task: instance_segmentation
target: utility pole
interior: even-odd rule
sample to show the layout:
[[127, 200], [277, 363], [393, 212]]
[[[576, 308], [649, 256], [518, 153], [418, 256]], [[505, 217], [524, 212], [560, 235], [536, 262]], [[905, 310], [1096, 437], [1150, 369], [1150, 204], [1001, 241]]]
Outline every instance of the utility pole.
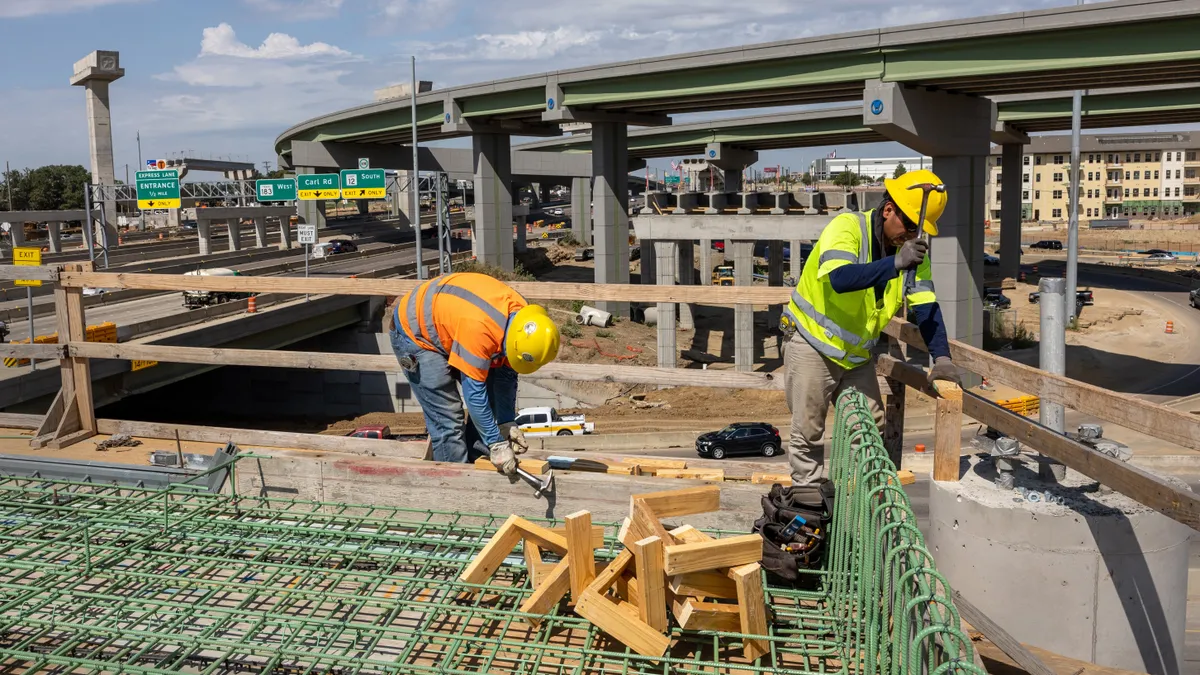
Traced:
[[[1080, 158], [1081, 109], [1082, 90], [1074, 90], [1072, 105], [1071, 161], [1070, 172], [1069, 205], [1068, 246], [1065, 280], [1065, 326], [1074, 325], [1077, 319], [1076, 310], [1078, 275], [1079, 199], [1081, 166]], [[1085, 0], [1078, 0], [1077, 5], [1083, 5]]]
[[425, 277], [423, 259], [419, 187], [418, 130], [417, 123], [417, 102], [418, 86], [416, 77], [415, 54], [411, 59], [411, 131], [412, 153], [412, 169], [410, 183], [410, 200], [414, 231], [417, 279], [422, 281]]
[[9, 163], [6, 159], [5, 168], [5, 182], [7, 193], [8, 209], [10, 212], [14, 210], [11, 191], [11, 180]]
[[140, 171], [144, 166], [142, 155], [142, 151], [140, 139], [140, 130], [138, 130], [136, 136], [137, 140], [138, 152], [138, 165]]

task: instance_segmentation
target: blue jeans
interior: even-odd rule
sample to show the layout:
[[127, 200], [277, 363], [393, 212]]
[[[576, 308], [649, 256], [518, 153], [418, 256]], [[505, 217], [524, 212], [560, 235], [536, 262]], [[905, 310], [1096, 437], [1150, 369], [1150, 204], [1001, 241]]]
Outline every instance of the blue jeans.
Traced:
[[[401, 329], [395, 328], [389, 332], [392, 348], [398, 359], [408, 355], [415, 360], [416, 366], [412, 371], [401, 369], [422, 409], [430, 438], [434, 461], [465, 463], [488, 455], [488, 449], [473, 424], [465, 428], [463, 403], [458, 387], [459, 373], [448, 364], [446, 357], [439, 353], [421, 348]], [[508, 367], [492, 369], [487, 382], [490, 406], [499, 424], [514, 420], [517, 374]]]

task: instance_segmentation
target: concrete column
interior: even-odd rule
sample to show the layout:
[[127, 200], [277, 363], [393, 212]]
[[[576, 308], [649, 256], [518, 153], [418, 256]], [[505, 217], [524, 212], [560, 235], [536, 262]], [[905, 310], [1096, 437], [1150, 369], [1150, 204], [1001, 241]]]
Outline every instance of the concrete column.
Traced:
[[719, 169], [722, 174], [723, 192], [728, 193], [737, 193], [742, 191], [742, 184], [743, 174], [740, 168], [734, 169]]
[[790, 245], [790, 276], [799, 282], [803, 269], [804, 261], [801, 254], [802, 240], [791, 240]]
[[656, 241], [647, 239], [639, 241], [641, 254], [640, 261], [641, 271], [640, 278], [642, 284], [654, 284], [659, 283], [657, 280], [657, 250], [655, 246]]
[[265, 248], [267, 245], [267, 230], [266, 217], [255, 217], [253, 220], [254, 224], [256, 241], [256, 248]]
[[510, 137], [506, 134], [475, 134], [472, 138], [475, 183], [475, 203], [474, 210], [476, 255], [481, 262], [510, 270], [514, 268], [512, 229], [513, 222], [511, 172], [511, 154]]
[[286, 215], [279, 216], [280, 235], [281, 233], [280, 247], [285, 250], [289, 250], [293, 247], [290, 226], [290, 217]]
[[983, 281], [983, 224], [986, 182], [986, 156], [958, 156], [953, 157], [934, 157], [933, 170], [944, 182], [950, 197], [945, 213], [939, 221], [939, 236], [932, 238], [930, 251], [932, 276], [949, 337], [982, 347], [983, 326], [981, 292]]
[[[689, 240], [676, 242], [677, 250], [676, 276], [680, 285], [694, 285], [695, 265], [695, 243]], [[679, 310], [678, 329], [683, 330], [694, 330], [693, 305], [686, 303], [680, 303]]]
[[197, 235], [200, 255], [211, 255], [213, 251], [212, 247], [211, 232], [211, 220], [197, 217]]
[[[110, 83], [124, 75], [124, 70], [117, 67], [118, 57], [117, 52], [95, 52], [75, 64], [75, 74], [71, 84], [85, 87], [86, 112], [89, 135], [91, 178], [93, 184], [112, 186], [115, 182], [109, 91]], [[107, 237], [110, 249], [117, 247], [117, 215], [115, 202], [107, 201], [101, 203], [108, 232]]]
[[522, 253], [528, 251], [527, 242], [527, 233], [526, 229], [528, 224], [528, 216], [524, 215], [514, 216], [515, 222], [515, 251]]
[[1023, 145], [1015, 143], [1007, 143], [1002, 146], [1001, 214], [1000, 231], [1000, 277], [1018, 279], [1019, 275], [1021, 230], [1022, 157]]
[[[676, 327], [676, 303], [657, 303], [657, 351], [659, 367], [674, 368], [678, 357]], [[674, 285], [676, 276], [676, 267], [678, 256], [678, 249], [675, 241], [655, 241], [652, 248], [648, 248], [643, 251], [643, 262], [648, 258], [654, 259], [658, 285]]]
[[[326, 212], [326, 202], [323, 200], [298, 200], [296, 203], [298, 219], [300, 224], [314, 224], [319, 232], [327, 227]], [[311, 173], [313, 169], [308, 169], [303, 173]]]
[[240, 218], [236, 217], [232, 217], [227, 220], [227, 233], [230, 251], [241, 251], [241, 246], [240, 241], [241, 225]]
[[181, 212], [182, 209], [168, 209], [166, 224], [167, 227], [177, 230], [181, 227], [182, 223]]
[[[784, 270], [783, 252], [784, 242], [780, 241], [769, 241], [768, 246], [768, 285], [774, 287], [783, 286]], [[782, 313], [782, 305], [770, 305], [768, 311], [768, 328], [773, 329], [778, 326]]]
[[369, 207], [370, 201], [365, 199], [355, 200], [358, 215], [364, 216], [369, 214]]
[[26, 242], [24, 234], [25, 224], [24, 222], [15, 221], [11, 223], [11, 227], [9, 233], [10, 241], [13, 247], [24, 246]]
[[586, 177], [572, 178], [571, 195], [571, 218], [572, 236], [581, 244], [585, 246], [592, 246], [592, 226], [591, 217], [592, 189], [591, 178]]
[[61, 232], [61, 222], [48, 222], [47, 225], [50, 253], [62, 253]]
[[538, 183], [536, 185], [537, 195], [540, 203], [543, 204], [550, 200], [550, 184], [546, 183]]
[[[753, 306], [749, 304], [737, 304], [734, 309], [734, 344], [735, 368], [739, 371], [752, 371], [755, 350], [754, 339]], [[738, 241], [726, 240], [726, 253], [733, 256], [735, 286], [750, 286], [753, 282], [753, 241]]]
[[[625, 123], [607, 122], [593, 122], [592, 127], [592, 151], [594, 183], [594, 204], [593, 215], [595, 246], [595, 282], [599, 284], [624, 284], [629, 282], [628, 208], [626, 195], [628, 191], [627, 129]], [[627, 316], [629, 312], [628, 302], [599, 302], [600, 308], [617, 316]]]
[[699, 247], [697, 264], [699, 275], [699, 283], [702, 285], [710, 285], [712, 268], [711, 262], [712, 256], [712, 239], [701, 239], [699, 242]]

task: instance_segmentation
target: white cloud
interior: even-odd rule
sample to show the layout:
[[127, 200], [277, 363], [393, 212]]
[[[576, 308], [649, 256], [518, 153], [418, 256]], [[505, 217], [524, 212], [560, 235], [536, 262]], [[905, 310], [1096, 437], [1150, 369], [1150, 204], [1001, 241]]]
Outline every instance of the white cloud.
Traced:
[[89, 10], [109, 5], [143, 2], [148, 0], [0, 0], [0, 17], [11, 18], [19, 18], [45, 14], [63, 14]]
[[345, 0], [243, 0], [246, 4], [263, 13], [279, 19], [296, 21], [322, 19], [336, 16], [343, 5]]
[[350, 53], [335, 46], [322, 42], [316, 42], [302, 46], [297, 38], [283, 33], [270, 33], [259, 47], [253, 48], [238, 39], [232, 26], [227, 23], [222, 23], [218, 26], [203, 29], [200, 56], [227, 56], [241, 58], [270, 59], [290, 59], [314, 56], [350, 56]]

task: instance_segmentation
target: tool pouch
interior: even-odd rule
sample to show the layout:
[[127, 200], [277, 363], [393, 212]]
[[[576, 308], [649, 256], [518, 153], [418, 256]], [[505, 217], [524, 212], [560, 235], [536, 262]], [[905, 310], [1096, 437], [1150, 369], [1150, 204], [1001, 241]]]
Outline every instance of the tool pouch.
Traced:
[[[768, 494], [762, 497], [763, 516], [755, 522], [753, 531], [762, 535], [764, 546], [762, 564], [772, 582], [779, 584], [789, 584], [801, 587], [815, 587], [820, 579], [817, 575], [805, 574], [800, 570], [815, 570], [821, 567], [827, 545], [833, 503], [834, 485], [826, 481], [819, 486], [785, 487], [778, 484], [773, 485]], [[807, 523], [807, 527], [818, 532], [821, 539], [815, 538], [802, 529], [787, 537], [782, 533], [797, 516], [801, 516]], [[789, 552], [783, 548], [790, 544], [802, 544], [806, 550], [800, 552]]]

